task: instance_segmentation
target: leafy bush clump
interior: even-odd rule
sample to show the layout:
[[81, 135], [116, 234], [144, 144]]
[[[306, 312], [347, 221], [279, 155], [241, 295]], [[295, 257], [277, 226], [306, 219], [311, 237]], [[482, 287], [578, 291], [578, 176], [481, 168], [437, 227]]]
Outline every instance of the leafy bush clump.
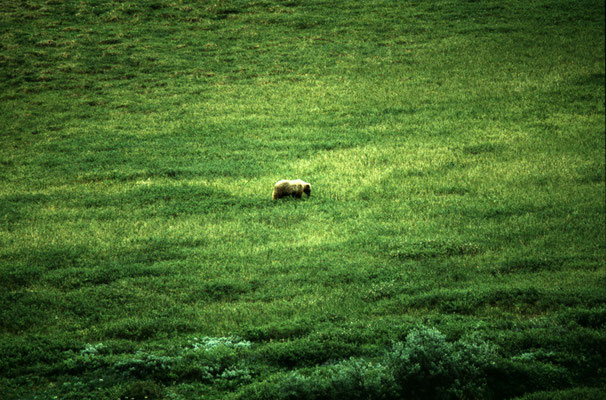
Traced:
[[161, 386], [152, 381], [135, 381], [127, 384], [123, 390], [120, 400], [142, 400], [146, 399], [150, 400], [162, 398], [163, 391]]
[[486, 392], [487, 386], [486, 371], [495, 365], [496, 354], [492, 348], [485, 342], [476, 338], [454, 342], [447, 342], [446, 337], [435, 328], [422, 327], [415, 329], [408, 334], [404, 342], [396, 343], [386, 357], [386, 362], [403, 397], [418, 398], [446, 399], [465, 398], [482, 398]]
[[[64, 350], [64, 358], [50, 373], [60, 376], [61, 385], [56, 387], [57, 394], [66, 399], [84, 398], [83, 394], [94, 392], [125, 399], [148, 398], [162, 398], [166, 386], [189, 383], [219, 390], [231, 390], [239, 399], [361, 399], [369, 400], [396, 399], [451, 399], [482, 398], [503, 399], [526, 395], [538, 391], [563, 393], [581, 381], [589, 387], [600, 385], [602, 358], [575, 360], [570, 353], [558, 348], [552, 339], [540, 347], [529, 341], [522, 352], [508, 352], [509, 356], [498, 354], [495, 347], [476, 335], [464, 336], [460, 340], [450, 341], [438, 329], [421, 326], [413, 329], [381, 354], [371, 360], [360, 358], [361, 352], [355, 353], [354, 344], [345, 344], [329, 338], [322, 340], [308, 338], [283, 342], [271, 342], [252, 348], [251, 342], [237, 337], [195, 337], [170, 349], [140, 350], [119, 348], [112, 344], [87, 344], [80, 350]], [[579, 375], [580, 362], [594, 367], [596, 372]]]
[[345, 398], [352, 399], [389, 399], [395, 397], [395, 384], [392, 374], [385, 365], [352, 358], [327, 369], [331, 378], [331, 398], [336, 399], [341, 399]]
[[250, 379], [250, 374], [247, 367], [243, 363], [245, 352], [250, 346], [250, 342], [242, 341], [237, 338], [231, 337], [210, 338], [205, 337], [200, 339], [194, 338], [190, 341], [190, 345], [183, 349], [175, 355], [165, 356], [138, 351], [132, 356], [120, 360], [110, 365], [113, 372], [125, 377], [141, 379], [153, 378], [157, 381], [190, 380], [209, 382], [216, 380], [242, 381]]
[[250, 342], [235, 337], [191, 338], [189, 344], [169, 352], [152, 352], [141, 350], [120, 354], [114, 354], [110, 347], [103, 344], [87, 344], [80, 352], [66, 351], [64, 361], [58, 365], [53, 372], [69, 374], [63, 378], [66, 383], [61, 387], [63, 399], [70, 393], [80, 393], [92, 390], [98, 390], [97, 386], [107, 387], [116, 385], [122, 387], [120, 399], [161, 398], [161, 386], [174, 382], [196, 382], [215, 385], [225, 388], [230, 388], [250, 381], [252, 373], [246, 361]]
[[231, 337], [204, 337], [199, 339], [195, 337], [190, 341], [191, 347], [193, 351], [202, 350], [207, 351], [214, 350], [221, 347], [235, 349], [246, 349], [250, 348], [251, 344], [248, 340], [242, 340], [237, 337], [229, 336]]
[[176, 368], [178, 375], [183, 379], [210, 382], [217, 380], [229, 381], [237, 383], [250, 380], [251, 376], [248, 368], [245, 364], [245, 355], [251, 344], [250, 342], [233, 337], [228, 337], [212, 338], [206, 337], [200, 339], [194, 338], [191, 343], [191, 348], [185, 349], [180, 363]]
[[306, 370], [297, 370], [284, 374], [280, 374], [262, 382], [248, 386], [240, 395], [239, 399], [264, 400], [282, 400], [349, 399], [355, 400], [390, 399], [396, 395], [395, 386], [391, 374], [383, 364], [352, 358], [334, 365], [317, 368], [312, 371]]
[[488, 396], [488, 374], [496, 365], [497, 355], [493, 348], [486, 342], [478, 338], [448, 342], [443, 334], [434, 328], [420, 327], [410, 332], [404, 341], [394, 344], [381, 360], [374, 362], [354, 358], [329, 366], [319, 367], [308, 373], [303, 370], [298, 370], [285, 374], [279, 374], [263, 382], [249, 386], [241, 394], [242, 399], [358, 399], [421, 398], [440, 399], [483, 398]]
[[153, 378], [160, 381], [174, 379], [177, 377], [175, 373], [175, 366], [181, 362], [181, 357], [159, 356], [153, 354], [149, 354], [138, 350], [134, 355], [114, 363], [111, 368], [114, 372], [125, 377], [141, 379], [148, 378]]

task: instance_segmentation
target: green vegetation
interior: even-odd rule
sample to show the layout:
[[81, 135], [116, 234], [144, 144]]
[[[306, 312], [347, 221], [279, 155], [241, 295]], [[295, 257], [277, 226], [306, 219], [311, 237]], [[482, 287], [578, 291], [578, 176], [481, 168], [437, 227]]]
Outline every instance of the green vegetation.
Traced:
[[[456, 398], [599, 399], [606, 389], [605, 32], [603, 0], [403, 1], [261, 0], [257, 1], [0, 0], [0, 398], [5, 399], [325, 399]], [[272, 183], [285, 178], [312, 182], [311, 198], [271, 201]]]

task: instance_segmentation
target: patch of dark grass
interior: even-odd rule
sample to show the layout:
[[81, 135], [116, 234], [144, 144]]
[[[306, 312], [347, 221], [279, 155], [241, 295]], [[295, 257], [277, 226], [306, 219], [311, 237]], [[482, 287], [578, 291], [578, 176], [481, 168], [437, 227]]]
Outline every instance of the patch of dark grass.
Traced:
[[0, 209], [4, 210], [12, 208], [18, 206], [22, 207], [27, 206], [38, 205], [46, 203], [49, 197], [43, 194], [23, 193], [19, 194], [5, 195], [0, 197]]
[[540, 391], [533, 393], [527, 394], [521, 397], [520, 400], [603, 400], [604, 396], [604, 388], [600, 387], [583, 387], [579, 388], [558, 390]]
[[[228, 192], [200, 185], [191, 185], [185, 184], [171, 185], [156, 184], [148, 186], [144, 185], [120, 194], [110, 195], [105, 195], [98, 193], [91, 193], [73, 198], [74, 206], [80, 206], [84, 208], [93, 208], [116, 207], [120, 209], [137, 209], [139, 213], [148, 216], [158, 216], [173, 217], [187, 215], [216, 213], [219, 209], [224, 210], [236, 208], [256, 208], [264, 206], [252, 198], [237, 197]], [[150, 244], [151, 247], [162, 248], [165, 244], [159, 242]], [[170, 179], [177, 179], [176, 175]], [[171, 175], [173, 173], [169, 172], [165, 174]]]
[[176, 242], [162, 238], [147, 238], [136, 241], [132, 246], [120, 250], [115, 258], [122, 263], [129, 264], [151, 264], [162, 261], [183, 259], [187, 256], [183, 252], [183, 248]]
[[558, 269], [561, 264], [562, 264], [563, 260], [561, 260], [543, 257], [512, 257], [514, 258], [509, 258], [501, 262], [495, 270], [499, 273], [505, 274], [518, 273], [531, 273], [543, 271], [550, 271]]
[[256, 342], [262, 342], [302, 338], [311, 332], [312, 322], [303, 318], [299, 320], [290, 320], [277, 322], [261, 326], [251, 327], [246, 327], [242, 328], [241, 333], [242, 337], [248, 340]]
[[[13, 337], [8, 340], [0, 340], [0, 350], [3, 355], [0, 359], [0, 376], [5, 377], [14, 377], [36, 373], [49, 371], [51, 366], [62, 363], [66, 351], [75, 350], [84, 344], [78, 339], [65, 334], [49, 336], [44, 334], [26, 334]], [[40, 371], [41, 365], [46, 366]]]
[[479, 203], [473, 204], [458, 204], [454, 207], [446, 207], [438, 212], [442, 215], [446, 213], [455, 213], [468, 218], [472, 218], [482, 220], [493, 220], [500, 221], [512, 217], [533, 214], [558, 211], [543, 205], [531, 202], [517, 201], [519, 202], [503, 202], [495, 204], [485, 204]]
[[503, 152], [507, 147], [503, 144], [499, 143], [495, 143], [485, 142], [487, 143], [482, 143], [464, 146], [462, 150], [463, 154], [476, 155], [487, 153], [498, 154]]
[[319, 282], [318, 283], [328, 288], [340, 287], [366, 281], [372, 274], [367, 271], [352, 266], [352, 269], [342, 268], [337, 269], [337, 268], [324, 271], [319, 271], [316, 276]]
[[472, 243], [467, 243], [445, 242], [437, 240], [427, 240], [423, 241], [410, 243], [403, 243], [397, 246], [393, 245], [391, 246], [390, 256], [400, 260], [415, 260], [428, 259], [442, 257], [469, 256], [473, 256], [481, 253], [482, 249], [479, 245]]
[[214, 280], [207, 282], [200, 283], [199, 287], [194, 289], [187, 297], [192, 301], [206, 301], [210, 302], [223, 301], [235, 301], [243, 294], [251, 292], [255, 287], [249, 282], [229, 279], [227, 280]]
[[590, 329], [602, 329], [606, 327], [606, 307], [598, 306], [597, 307], [588, 309], [580, 308], [570, 309], [560, 312], [557, 317], [559, 323], [563, 325], [572, 324], [577, 324], [582, 327]]
[[107, 252], [100, 252], [93, 247], [78, 245], [55, 245], [37, 248], [31, 248], [20, 251], [7, 252], [2, 255], [2, 259], [13, 264], [15, 268], [2, 270], [5, 275], [14, 283], [22, 282], [27, 285], [27, 276], [40, 276], [43, 272], [56, 271], [47, 277], [51, 281], [74, 274], [81, 274], [81, 278], [73, 277], [82, 283], [86, 282], [94, 284], [99, 284], [111, 281], [113, 276], [126, 276], [127, 272], [142, 266], [148, 266], [162, 261], [179, 260], [186, 258], [187, 248], [203, 246], [207, 243], [203, 240], [174, 240], [166, 238], [142, 238], [135, 241], [132, 246], [113, 249]]
[[[606, 171], [603, 164], [601, 165], [594, 165], [589, 167], [579, 168], [579, 175], [578, 182], [581, 183], [599, 184], [606, 182]], [[606, 137], [606, 132], [604, 132], [604, 133]]]
[[459, 196], [464, 196], [470, 193], [471, 189], [467, 187], [460, 186], [454, 185], [450, 185], [452, 186], [442, 186], [435, 189], [434, 191], [437, 195], [452, 196], [450, 195]]
[[357, 355], [358, 351], [355, 345], [344, 343], [338, 340], [332, 341], [318, 341], [305, 338], [300, 339], [294, 339], [282, 342], [273, 342], [262, 345], [259, 349], [260, 356], [268, 363], [282, 367], [288, 368], [301, 367], [306, 367], [323, 364], [330, 361], [334, 361]]
[[56, 292], [52, 291], [45, 291], [37, 292], [27, 288], [8, 292], [8, 290], [0, 294], [0, 331], [9, 332], [15, 334], [25, 332], [31, 329], [36, 330], [45, 325], [52, 325], [57, 319], [65, 305], [65, 300], [58, 297]]
[[517, 361], [505, 360], [500, 360], [495, 366], [487, 371], [487, 377], [488, 385], [494, 393], [498, 393], [499, 398], [510, 398], [522, 395], [526, 393], [538, 390], [543, 390], [551, 388], [564, 388], [568, 386], [572, 383], [569, 375], [565, 369], [550, 364], [536, 363], [526, 363]]
[[4, 265], [0, 269], [0, 287], [4, 290], [14, 291], [31, 286], [39, 281], [46, 271], [46, 268], [40, 266], [28, 265], [21, 262], [16, 262]]
[[66, 268], [79, 266], [88, 253], [88, 249], [84, 246], [78, 245], [58, 244], [24, 250], [23, 252], [9, 253], [5, 255], [6, 259], [13, 261], [21, 261], [25, 260], [24, 264], [38, 269], [51, 270], [59, 268]]
[[48, 200], [48, 196], [37, 194], [24, 193], [20, 194], [6, 195], [0, 197], [0, 226], [8, 227], [27, 219], [28, 215], [32, 209], [46, 203]]
[[179, 318], [159, 317], [161, 318], [143, 317], [128, 317], [109, 322], [105, 325], [103, 335], [109, 338], [130, 340], [139, 342], [149, 340], [165, 337], [181, 333], [190, 333], [195, 331], [198, 327], [183, 319]]
[[237, 8], [217, 8], [211, 17], [212, 19], [219, 20], [228, 18], [230, 16], [240, 14], [241, 10]]
[[566, 291], [541, 290], [533, 287], [525, 288], [486, 288], [471, 290], [442, 289], [428, 293], [416, 294], [406, 297], [403, 306], [411, 308], [430, 309], [438, 308], [441, 312], [465, 315], [472, 315], [483, 310], [503, 310], [516, 313], [527, 314], [550, 312], [583, 305], [599, 306], [599, 294], [588, 291], [582, 294]]
[[[99, 285], [107, 285], [120, 280], [129, 278], [146, 277], [150, 278], [154, 277], [170, 275], [170, 271], [164, 268], [159, 268], [149, 263], [133, 263], [127, 264], [119, 261], [117, 262], [104, 263], [94, 266], [87, 266], [71, 268], [67, 267], [50, 271], [46, 273], [41, 277], [40, 282], [47, 283], [56, 288], [66, 290], [71, 290], [83, 287], [89, 287]], [[154, 260], [154, 265], [157, 261], [161, 260]]]

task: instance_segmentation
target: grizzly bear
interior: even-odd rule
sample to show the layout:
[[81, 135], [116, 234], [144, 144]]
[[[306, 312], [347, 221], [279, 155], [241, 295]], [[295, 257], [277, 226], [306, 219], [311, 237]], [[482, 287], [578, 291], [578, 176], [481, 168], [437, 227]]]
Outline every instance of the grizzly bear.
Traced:
[[293, 196], [297, 198], [301, 198], [303, 193], [306, 193], [309, 198], [311, 191], [311, 187], [310, 183], [298, 179], [296, 180], [280, 180], [274, 185], [273, 196], [272, 195], [273, 200], [288, 196]]

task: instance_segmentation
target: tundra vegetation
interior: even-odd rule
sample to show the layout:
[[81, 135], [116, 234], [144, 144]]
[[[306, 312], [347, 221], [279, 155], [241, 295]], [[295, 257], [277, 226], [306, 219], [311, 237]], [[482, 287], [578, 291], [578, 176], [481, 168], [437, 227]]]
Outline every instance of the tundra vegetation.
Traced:
[[[4, 399], [262, 399], [513, 398], [540, 399], [603, 398], [606, 380], [605, 97], [604, 0], [471, 1], [235, 0], [158, 0], [150, 1], [0, 0], [0, 396]], [[308, 198], [271, 202], [273, 183], [288, 176], [312, 182], [315, 192]]]

